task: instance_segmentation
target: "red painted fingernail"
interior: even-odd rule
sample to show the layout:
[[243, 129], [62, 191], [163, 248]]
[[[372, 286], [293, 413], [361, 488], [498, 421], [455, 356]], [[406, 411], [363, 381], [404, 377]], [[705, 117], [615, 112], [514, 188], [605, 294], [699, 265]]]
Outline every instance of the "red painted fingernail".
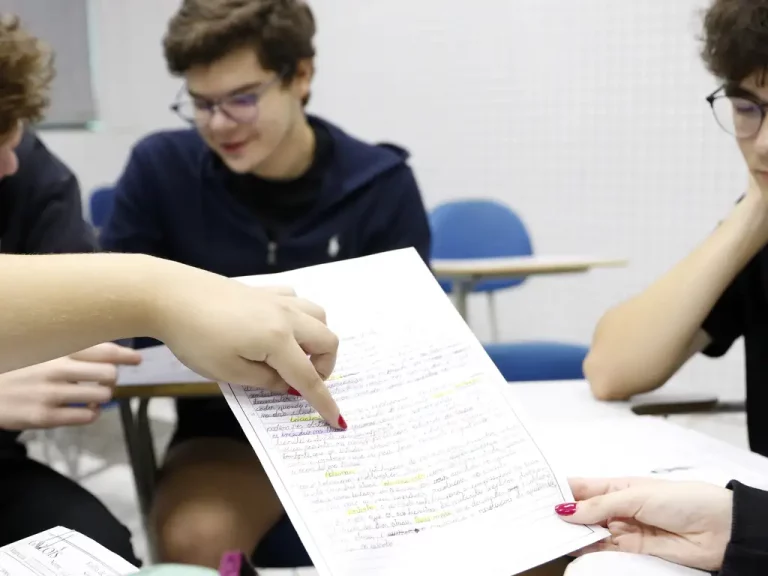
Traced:
[[289, 387], [287, 392], [288, 392], [289, 395], [300, 397], [301, 395], [297, 390], [292, 387]]
[[338, 419], [338, 423], [339, 427], [343, 430], [346, 430], [347, 428], [347, 424], [344, 419], [343, 416], [340, 415]]
[[564, 503], [556, 506], [555, 509], [556, 513], [561, 516], [569, 516], [573, 515], [576, 511], [577, 505], [576, 503]]

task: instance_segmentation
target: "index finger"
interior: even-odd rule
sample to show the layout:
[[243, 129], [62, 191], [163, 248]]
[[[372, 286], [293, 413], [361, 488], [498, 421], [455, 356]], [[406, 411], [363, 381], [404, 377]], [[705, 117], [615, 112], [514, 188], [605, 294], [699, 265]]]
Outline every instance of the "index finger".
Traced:
[[337, 429], [345, 429], [346, 425], [340, 413], [338, 406], [312, 363], [295, 339], [291, 339], [286, 343], [278, 347], [277, 350], [267, 355], [265, 362], [273, 368], [288, 385], [296, 389], [318, 412], [328, 424]]
[[142, 359], [141, 353], [130, 348], [111, 343], [103, 343], [69, 355], [71, 359], [89, 362], [95, 362], [125, 365], [136, 365], [141, 363]]
[[312, 364], [323, 380], [327, 379], [332, 373], [335, 367], [339, 344], [339, 338], [323, 322], [309, 315], [300, 315], [295, 323], [294, 331], [296, 340], [305, 353], [310, 355]]

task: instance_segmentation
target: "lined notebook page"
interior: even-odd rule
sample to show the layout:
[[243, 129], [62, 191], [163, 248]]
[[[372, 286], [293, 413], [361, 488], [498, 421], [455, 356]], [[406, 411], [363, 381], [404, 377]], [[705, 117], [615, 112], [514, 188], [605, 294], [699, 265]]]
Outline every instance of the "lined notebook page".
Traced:
[[0, 576], [122, 576], [138, 573], [138, 569], [91, 539], [75, 531], [62, 527], [57, 527], [41, 533], [0, 548]]
[[246, 388], [221, 385], [228, 402], [257, 453], [321, 576], [466, 575], [481, 565], [486, 575], [510, 576], [607, 536], [600, 528], [567, 525], [554, 515], [554, 504], [572, 499], [566, 482], [551, 467], [513, 402], [504, 392], [505, 381], [414, 250], [404, 250], [271, 276], [242, 279], [251, 284], [285, 284], [325, 307], [330, 327], [341, 337], [337, 369], [328, 384], [348, 424], [348, 431], [331, 430], [303, 399]]

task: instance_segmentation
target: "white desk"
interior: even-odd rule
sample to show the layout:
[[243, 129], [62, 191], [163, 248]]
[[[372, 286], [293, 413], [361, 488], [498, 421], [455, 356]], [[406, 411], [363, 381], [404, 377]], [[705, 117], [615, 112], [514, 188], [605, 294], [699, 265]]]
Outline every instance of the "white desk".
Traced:
[[[730, 445], [716, 439], [651, 416], [635, 416], [629, 408], [631, 403], [598, 403], [593, 399], [585, 382], [539, 383], [510, 384], [509, 395], [520, 403], [535, 426], [534, 433], [541, 437], [541, 442], [553, 465], [562, 468], [567, 475], [593, 477], [642, 475], [681, 480], [701, 480], [723, 485], [734, 478], [757, 487], [768, 489], [768, 459]], [[579, 558], [569, 566], [565, 576], [704, 576], [705, 572], [683, 567], [655, 558], [616, 553], [598, 553]]]
[[[699, 479], [724, 484], [733, 477], [756, 487], [768, 489], [768, 459], [698, 432], [670, 423], [658, 417], [636, 416], [630, 410], [631, 402], [604, 403], [595, 401], [586, 382], [569, 382], [510, 383], [508, 394], [517, 401], [531, 421], [533, 430], [556, 464], [571, 476], [619, 476], [652, 474], [677, 479]], [[685, 468], [674, 472], [663, 474], [654, 472], [666, 468]]]
[[482, 280], [525, 277], [535, 275], [542, 275], [584, 273], [596, 267], [612, 267], [625, 266], [628, 262], [623, 259], [613, 259], [594, 257], [557, 256], [527, 256], [521, 257], [469, 259], [432, 259], [430, 265], [436, 277], [441, 280], [453, 282], [456, 296], [456, 305], [463, 318], [467, 319], [467, 299], [474, 285]]

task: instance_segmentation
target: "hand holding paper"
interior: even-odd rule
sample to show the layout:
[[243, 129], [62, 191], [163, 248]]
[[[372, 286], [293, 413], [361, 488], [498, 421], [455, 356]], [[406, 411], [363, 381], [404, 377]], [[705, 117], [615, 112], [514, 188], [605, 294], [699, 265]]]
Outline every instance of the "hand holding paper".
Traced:
[[573, 523], [606, 525], [611, 534], [610, 539], [593, 545], [581, 552], [614, 551], [648, 554], [686, 566], [712, 571], [719, 570], [722, 565], [726, 547], [730, 539], [733, 510], [733, 493], [728, 489], [706, 483], [669, 481], [644, 478], [625, 478], [621, 479], [572, 479], [570, 483], [576, 502], [559, 505], [556, 509], [565, 521]]

